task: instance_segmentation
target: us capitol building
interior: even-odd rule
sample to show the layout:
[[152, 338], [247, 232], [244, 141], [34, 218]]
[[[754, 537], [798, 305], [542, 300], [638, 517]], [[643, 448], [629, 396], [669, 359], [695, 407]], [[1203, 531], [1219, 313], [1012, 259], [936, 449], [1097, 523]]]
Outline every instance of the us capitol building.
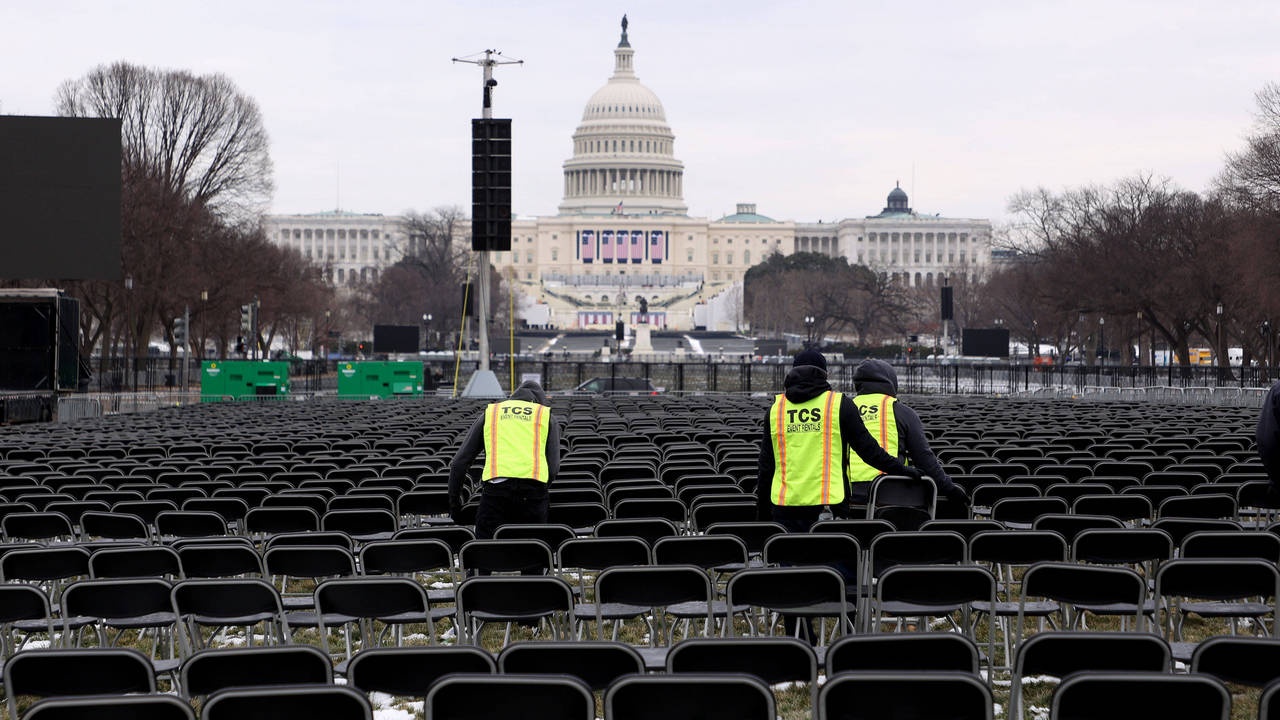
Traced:
[[[640, 296], [648, 301], [649, 323], [661, 329], [741, 330], [742, 281], [747, 270], [773, 253], [813, 252], [867, 266], [914, 287], [940, 285], [942, 278], [976, 280], [985, 276], [992, 262], [991, 221], [917, 214], [900, 186], [893, 188], [879, 214], [825, 223], [776, 220], [759, 213], [754, 203], [739, 203], [734, 214], [714, 220], [689, 216], [683, 196], [684, 165], [676, 156], [675, 137], [659, 97], [638, 79], [625, 16], [610, 78], [588, 101], [572, 138], [573, 155], [563, 163], [563, 197], [556, 216], [513, 219], [511, 251], [491, 253], [495, 268], [517, 291], [520, 315], [529, 325], [574, 329], [610, 329], [617, 318], [634, 324]], [[396, 263], [407, 243], [398, 217], [339, 212], [268, 216], [266, 226], [270, 240], [299, 249], [304, 256], [325, 266], [331, 282], [340, 287], [375, 281], [381, 269]]]

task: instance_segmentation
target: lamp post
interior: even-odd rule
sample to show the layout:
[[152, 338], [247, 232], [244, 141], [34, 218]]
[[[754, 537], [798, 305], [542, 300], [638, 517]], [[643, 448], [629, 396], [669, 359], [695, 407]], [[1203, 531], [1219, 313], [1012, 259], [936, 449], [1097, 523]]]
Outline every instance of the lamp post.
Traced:
[[1105, 336], [1105, 316], [1099, 316], [1099, 364], [1104, 367], [1107, 363], [1109, 352], [1108, 354]]
[[136, 332], [133, 324], [132, 311], [132, 293], [134, 285], [132, 274], [127, 274], [124, 279], [124, 286], [127, 292], [126, 297], [126, 320], [128, 327], [129, 361], [133, 367], [132, 373], [133, 377], [131, 389], [136, 393], [137, 387], [137, 353]]
[[201, 326], [199, 356], [200, 361], [203, 361], [206, 348], [208, 323], [207, 314], [208, 289], [201, 291], [200, 297], [201, 299]]
[[[1223, 362], [1224, 358], [1220, 355], [1223, 349], [1223, 334], [1222, 329], [1224, 308], [1222, 302], [1216, 303], [1216, 311], [1217, 323], [1216, 332], [1217, 338], [1214, 353], [1217, 359], [1218, 373], [1220, 381], [1223, 376]], [[1229, 357], [1226, 359], [1229, 364]]]
[[806, 347], [809, 347], [813, 345], [813, 329], [817, 319], [811, 315], [806, 315], [803, 320], [806, 327]]
[[422, 319], [424, 326], [424, 339], [423, 348], [426, 352], [430, 350], [430, 325], [433, 318], [432, 313], [425, 313], [422, 315]]

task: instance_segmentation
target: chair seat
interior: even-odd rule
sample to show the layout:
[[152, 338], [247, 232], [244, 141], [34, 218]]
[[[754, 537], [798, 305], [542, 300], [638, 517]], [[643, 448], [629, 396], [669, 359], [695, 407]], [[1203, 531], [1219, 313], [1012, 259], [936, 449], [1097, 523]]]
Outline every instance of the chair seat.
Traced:
[[137, 616], [122, 618], [102, 618], [103, 624], [109, 627], [120, 629], [140, 629], [170, 626], [177, 622], [177, 616], [171, 612], [157, 612]]
[[584, 604], [576, 605], [573, 611], [574, 620], [589, 620], [599, 618], [605, 620], [624, 620], [648, 613], [651, 608], [647, 606], [624, 603], [605, 603], [601, 605], [591, 604]]
[[274, 612], [261, 612], [241, 616], [229, 617], [217, 617], [205, 615], [191, 615], [191, 621], [198, 625], [208, 627], [216, 627], [242, 625], [254, 625], [261, 622], [267, 622], [275, 620], [278, 616]]
[[285, 611], [306, 610], [314, 609], [315, 605], [313, 595], [288, 595], [281, 598], [282, 606]]
[[450, 603], [456, 601], [456, 592], [454, 588], [434, 589], [428, 588], [427, 593], [429, 601], [433, 603]]
[[[668, 614], [678, 619], [692, 619], [705, 618], [707, 614], [707, 603], [700, 601], [690, 601], [672, 604], [666, 608]], [[713, 617], [720, 618], [726, 617], [731, 613], [727, 601], [715, 600], [711, 604], [711, 613]], [[746, 613], [751, 607], [747, 604], [735, 604], [732, 609], [732, 614]]]
[[948, 615], [965, 607], [966, 603], [954, 604], [956, 603], [942, 605], [905, 602], [906, 601], [888, 601], [879, 604], [878, 607], [881, 615], [898, 616], [941, 616]]
[[[77, 630], [93, 623], [95, 618], [79, 617], [69, 618], [65, 620], [55, 617], [53, 623], [55, 631], [65, 628], [71, 630]], [[38, 620], [25, 620], [15, 621], [12, 625], [14, 629], [24, 633], [43, 632], [48, 631], [48, 624], [44, 619]]]
[[[1075, 607], [1098, 615], [1135, 615], [1136, 607], [1135, 603], [1074, 603]], [[1150, 614], [1155, 612], [1155, 603], [1153, 599], [1143, 602], [1143, 614]]]
[[1272, 606], [1264, 603], [1250, 602], [1182, 602], [1179, 607], [1183, 613], [1194, 613], [1206, 618], [1255, 617], [1271, 614]]
[[[1055, 601], [1030, 601], [1023, 606], [1023, 615], [1030, 617], [1043, 617], [1052, 615], [1058, 612], [1061, 605]], [[1016, 617], [1019, 612], [1019, 602], [996, 601], [994, 614], [998, 617]], [[969, 606], [973, 611], [990, 614], [992, 610], [991, 603], [984, 601], [972, 601]]]
[[[285, 619], [290, 627], [319, 627], [322, 618], [320, 613], [305, 610], [285, 612]], [[335, 627], [358, 619], [347, 615], [335, 613], [327, 613], [322, 615], [324, 624], [328, 627]]]
[[405, 624], [424, 623], [433, 624], [441, 619], [456, 616], [456, 608], [450, 607], [448, 608], [431, 608], [428, 613], [416, 612], [407, 612], [383, 617], [381, 616], [376, 619], [387, 624]]
[[466, 612], [470, 618], [482, 622], [507, 622], [534, 621], [549, 617], [554, 614], [557, 610], [551, 610], [533, 613], [519, 613], [513, 614], [490, 612], [488, 611], [470, 610]]
[[666, 659], [669, 652], [670, 648], [666, 646], [658, 647], [639, 647], [635, 648], [644, 660], [646, 670], [651, 671], [663, 671], [666, 667]]

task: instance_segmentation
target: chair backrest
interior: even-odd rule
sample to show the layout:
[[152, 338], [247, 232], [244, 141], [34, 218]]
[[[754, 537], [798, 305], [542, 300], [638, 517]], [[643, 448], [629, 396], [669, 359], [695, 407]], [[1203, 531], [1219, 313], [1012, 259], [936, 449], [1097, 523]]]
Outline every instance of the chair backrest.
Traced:
[[93, 696], [78, 698], [54, 698], [36, 702], [23, 716], [23, 720], [114, 720], [118, 719], [139, 720], [197, 720], [193, 708], [188, 704], [175, 697], [164, 695], [130, 695], [126, 696]]
[[411, 646], [370, 648], [356, 652], [347, 665], [346, 676], [350, 685], [364, 692], [380, 692], [405, 697], [425, 697], [433, 684], [441, 678], [452, 673], [468, 673], [491, 675], [497, 672], [497, 665], [493, 656], [482, 648], [464, 645], [450, 646]]
[[77, 546], [46, 547], [34, 546], [29, 549], [25, 547], [10, 550], [0, 557], [0, 580], [9, 581], [17, 580], [40, 581], [62, 580], [79, 576], [87, 576], [90, 553], [86, 548]]
[[400, 577], [350, 577], [326, 580], [319, 584], [315, 591], [315, 601], [317, 612], [323, 620], [327, 614], [355, 618], [386, 618], [403, 614], [428, 613], [429, 601], [425, 587], [414, 579]]
[[862, 548], [852, 536], [844, 533], [808, 533], [804, 534], [784, 534], [771, 537], [764, 546], [763, 560], [766, 565], [826, 565], [835, 567], [847, 578], [857, 577], [862, 552]]
[[291, 645], [236, 648], [214, 648], [199, 650], [184, 660], [180, 668], [181, 690], [188, 697], [205, 696], [224, 689], [236, 687], [267, 685], [330, 684], [333, 678], [333, 668], [328, 656], [313, 645]]
[[494, 539], [529, 539], [540, 540], [545, 543], [554, 553], [563, 542], [577, 537], [573, 528], [563, 524], [541, 523], [539, 524], [509, 524], [499, 526], [495, 532]]
[[652, 552], [653, 562], [660, 565], [679, 564], [692, 564], [706, 569], [734, 565], [741, 567], [746, 565], [748, 557], [747, 546], [738, 536], [727, 535], [695, 535], [661, 538], [654, 544]]
[[979, 648], [973, 639], [957, 633], [929, 632], [925, 633], [882, 633], [849, 635], [836, 640], [827, 651], [824, 663], [826, 677], [830, 678], [839, 673], [851, 671], [958, 671], [978, 675], [980, 656]]
[[953, 671], [859, 671], [842, 673], [828, 679], [819, 692], [818, 704], [814, 716], [818, 720], [875, 720], [891, 717], [909, 717], [915, 720], [992, 720], [994, 711], [991, 689], [972, 673]]
[[1225, 682], [1258, 687], [1265, 687], [1280, 679], [1280, 639], [1269, 637], [1219, 635], [1205, 639], [1196, 645], [1191, 658], [1191, 672], [1209, 674]]
[[469, 572], [482, 570], [497, 573], [508, 573], [532, 570], [541, 570], [550, 571], [554, 566], [554, 556], [551, 548], [544, 541], [530, 538], [524, 539], [494, 539], [475, 539], [465, 544], [459, 552], [459, 561], [462, 569]]
[[1076, 562], [1097, 564], [1154, 566], [1173, 557], [1175, 545], [1171, 536], [1165, 531], [1148, 528], [1127, 528], [1123, 529], [1088, 529], [1077, 534], [1071, 545], [1071, 559]]
[[1054, 691], [1050, 713], [1051, 718], [1089, 718], [1093, 720], [1129, 720], [1135, 717], [1176, 717], [1209, 720], [1229, 720], [1231, 699], [1229, 692], [1222, 682], [1208, 675], [1191, 674], [1117, 672], [1086, 672], [1072, 674]]
[[992, 518], [1009, 526], [1015, 527], [1019, 526], [1030, 527], [1040, 516], [1054, 514], [1064, 514], [1068, 512], [1069, 508], [1068, 502], [1063, 498], [1057, 497], [1029, 497], [1015, 498], [1011, 497], [998, 500], [991, 505], [990, 513]]
[[261, 557], [254, 548], [234, 543], [226, 544], [201, 544], [185, 546], [177, 551], [181, 565], [182, 575], [186, 578], [207, 578], [249, 576], [261, 577], [266, 575]]
[[690, 638], [682, 640], [672, 646], [666, 657], [666, 672], [671, 673], [749, 673], [772, 685], [788, 682], [815, 683], [817, 675], [817, 658], [813, 647], [806, 642], [790, 637], [744, 637], [740, 638]]
[[812, 566], [806, 567], [750, 568], [734, 574], [728, 581], [727, 595], [730, 606], [746, 605], [778, 612], [813, 607], [824, 607], [831, 617], [839, 618], [840, 628], [847, 629], [850, 606], [843, 577], [833, 568]]
[[454, 554], [448, 545], [440, 539], [397, 540], [393, 539], [366, 543], [361, 549], [359, 555], [359, 564], [360, 572], [365, 575], [402, 574], [406, 575], [421, 572], [453, 571], [454, 563]]
[[621, 676], [637, 674], [646, 672], [644, 659], [634, 647], [621, 642], [605, 640], [577, 640], [571, 641], [523, 642], [508, 645], [497, 656], [498, 671], [505, 674], [560, 674], [573, 676], [581, 680], [594, 691], [603, 690]]
[[279, 627], [275, 640], [282, 643], [289, 638], [289, 629], [283, 612], [281, 597], [275, 587], [263, 580], [250, 578], [214, 579], [184, 580], [173, 585], [171, 597], [174, 612], [182, 619], [200, 618], [206, 622], [218, 622], [224, 624], [252, 624], [246, 620], [252, 618], [254, 623], [264, 620]]
[[526, 717], [538, 720], [595, 720], [595, 701], [591, 691], [582, 681], [572, 676], [544, 674], [538, 675], [503, 674], [490, 676], [467, 674], [457, 674], [443, 677], [431, 687], [426, 697], [426, 716], [454, 720], [487, 720], [504, 717]]
[[692, 673], [639, 675], [620, 678], [609, 687], [604, 696], [605, 717], [614, 720], [699, 720], [705, 718], [733, 718], [743, 720], [774, 720], [777, 716], [775, 699], [768, 686], [758, 678], [742, 673]]
[[257, 506], [249, 509], [244, 518], [244, 526], [247, 533], [268, 535], [280, 533], [318, 531], [320, 527], [319, 514], [312, 508], [299, 506]]
[[927, 477], [918, 478], [899, 475], [881, 475], [871, 482], [867, 504], [867, 519], [887, 519], [901, 530], [916, 530], [925, 522], [934, 518], [937, 504], [937, 487], [933, 480]]
[[[172, 611], [171, 600], [172, 585], [168, 581], [157, 578], [129, 578], [125, 579], [85, 580], [74, 582], [66, 588], [61, 597], [62, 618], [85, 617], [117, 620], [142, 616], [167, 614]], [[156, 621], [161, 622], [162, 618], [157, 616]]]
[[1042, 676], [1062, 678], [1079, 671], [1171, 672], [1172, 660], [1170, 645], [1159, 634], [1138, 632], [1127, 633], [1061, 630], [1030, 635], [1018, 645], [1012, 668], [1009, 719], [1022, 718], [1021, 706], [1024, 678]]
[[1041, 562], [1031, 566], [1023, 573], [1018, 623], [1021, 628], [1025, 602], [1031, 597], [1044, 597], [1070, 606], [1083, 605], [1121, 605], [1132, 608], [1136, 627], [1143, 629], [1143, 609], [1147, 594], [1147, 581], [1131, 568], [1087, 565], [1069, 562]]
[[572, 589], [562, 578], [549, 576], [483, 576], [468, 578], [459, 585], [456, 592], [456, 606], [459, 623], [465, 627], [473, 614], [482, 613], [487, 617], [502, 618], [527, 618], [570, 613], [573, 607]]
[[1178, 554], [1182, 558], [1254, 558], [1269, 560], [1274, 562], [1280, 560], [1280, 536], [1266, 532], [1226, 530], [1228, 531], [1195, 531], [1183, 538]]
[[575, 538], [560, 545], [557, 554], [557, 565], [562, 569], [593, 570], [602, 570], [614, 566], [644, 565], [650, 561], [650, 547], [642, 538], [621, 536], [619, 537], [595, 537]]
[[871, 543], [869, 549], [874, 572], [878, 575], [889, 568], [899, 565], [919, 565], [958, 564], [967, 561], [968, 545], [963, 535], [951, 531], [902, 531], [878, 535]]
[[709, 577], [702, 568], [692, 565], [652, 565], [637, 567], [612, 567], [600, 573], [595, 584], [597, 604], [606, 603], [619, 603], [658, 608], [682, 602], [709, 602], [712, 598], [712, 591]]
[[1067, 541], [1060, 533], [1044, 530], [1003, 530], [981, 532], [969, 538], [969, 559], [975, 562], [1012, 566], [1028, 565], [1042, 561], [1066, 561], [1068, 552]]
[[140, 693], [154, 693], [156, 689], [154, 672], [150, 659], [136, 650], [125, 648], [93, 648], [89, 649], [54, 649], [26, 650], [13, 655], [3, 667], [4, 686], [9, 706], [10, 718], [19, 718], [17, 698], [24, 695], [40, 697]]
[[247, 717], [268, 717], [281, 720], [309, 720], [322, 717], [326, 720], [372, 720], [372, 707], [366, 695], [350, 688], [330, 685], [313, 685], [264, 688], [228, 689], [210, 696], [203, 706], [200, 720], [242, 720]]

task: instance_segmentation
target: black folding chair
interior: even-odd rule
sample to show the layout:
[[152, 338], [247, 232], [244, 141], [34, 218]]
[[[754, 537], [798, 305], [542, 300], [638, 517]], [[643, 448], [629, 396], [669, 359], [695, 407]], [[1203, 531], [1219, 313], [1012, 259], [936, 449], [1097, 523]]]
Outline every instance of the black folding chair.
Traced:
[[259, 686], [333, 684], [333, 667], [328, 656], [312, 645], [289, 645], [236, 648], [213, 648], [200, 650], [184, 660], [180, 669], [180, 688], [184, 696], [191, 698], [203, 697], [228, 688]]
[[1012, 666], [1009, 720], [1022, 720], [1024, 714], [1022, 705], [1023, 682], [1028, 678], [1046, 676], [1060, 679], [1076, 672], [1088, 670], [1166, 673], [1172, 671], [1172, 658], [1169, 644], [1157, 634], [1142, 632], [1123, 633], [1075, 631], [1063, 630], [1029, 635], [1019, 646]]
[[679, 641], [667, 652], [666, 673], [746, 673], [759, 678], [770, 686], [791, 682], [808, 684], [815, 699], [817, 690], [817, 658], [813, 647], [800, 639], [785, 637], [759, 637], [755, 638], [691, 638]]
[[357, 652], [346, 665], [345, 674], [349, 685], [366, 693], [378, 692], [409, 698], [425, 699], [434, 683], [447, 675], [466, 673], [484, 675], [491, 675], [497, 672], [497, 666], [492, 655], [482, 648], [464, 645], [448, 646], [437, 645], [433, 646], [411, 646], [371, 648]]
[[497, 656], [498, 671], [505, 674], [561, 674], [578, 678], [594, 691], [604, 690], [617, 679], [627, 675], [644, 674], [646, 670], [644, 658], [635, 648], [622, 642], [603, 640], [577, 640], [564, 642], [518, 642], [507, 646]]
[[367, 697], [362, 693], [347, 687], [327, 685], [262, 688], [236, 688], [224, 690], [209, 697], [203, 707], [200, 720], [244, 720], [248, 718], [271, 718], [275, 720], [313, 720], [318, 717], [327, 720], [372, 720], [372, 708]]
[[140, 693], [149, 694], [156, 692], [155, 674], [151, 663], [141, 652], [127, 648], [93, 648], [89, 649], [56, 649], [24, 650], [12, 656], [3, 667], [3, 678], [10, 718], [19, 718], [18, 701], [19, 696], [52, 697]]
[[1208, 675], [1123, 672], [1084, 672], [1076, 673], [1064, 680], [1054, 693], [1050, 713], [1051, 720], [1130, 720], [1135, 717], [1172, 717], [1208, 720], [1229, 720], [1231, 700], [1228, 689], [1222, 682]]
[[991, 690], [982, 680], [967, 672], [948, 671], [857, 671], [841, 673], [829, 678], [820, 691], [815, 716], [818, 720], [881, 720], [885, 718], [908, 717], [914, 720], [992, 720], [994, 710]]
[[165, 695], [98, 696], [50, 699], [38, 701], [23, 716], [23, 720], [197, 720], [191, 706], [177, 698]]
[[475, 645], [480, 645], [480, 634], [485, 624], [501, 622], [506, 625], [501, 645], [505, 646], [511, 639], [511, 623], [524, 623], [546, 628], [551, 639], [564, 639], [568, 636], [566, 628], [574, 604], [572, 588], [561, 578], [549, 576], [490, 576], [468, 578], [461, 583], [457, 590], [456, 610], [458, 626], [459, 642]]
[[595, 701], [591, 691], [581, 680], [571, 676], [546, 674], [534, 675], [503, 674], [491, 676], [471, 674], [455, 674], [443, 677], [432, 686], [425, 700], [426, 717], [445, 718], [452, 720], [490, 720], [494, 718], [519, 717], [534, 720], [595, 720]]
[[700, 720], [732, 718], [736, 720], [777, 720], [775, 699], [768, 686], [757, 677], [743, 673], [692, 673], [688, 674], [660, 674], [627, 676], [615, 681], [604, 694], [605, 720]]

